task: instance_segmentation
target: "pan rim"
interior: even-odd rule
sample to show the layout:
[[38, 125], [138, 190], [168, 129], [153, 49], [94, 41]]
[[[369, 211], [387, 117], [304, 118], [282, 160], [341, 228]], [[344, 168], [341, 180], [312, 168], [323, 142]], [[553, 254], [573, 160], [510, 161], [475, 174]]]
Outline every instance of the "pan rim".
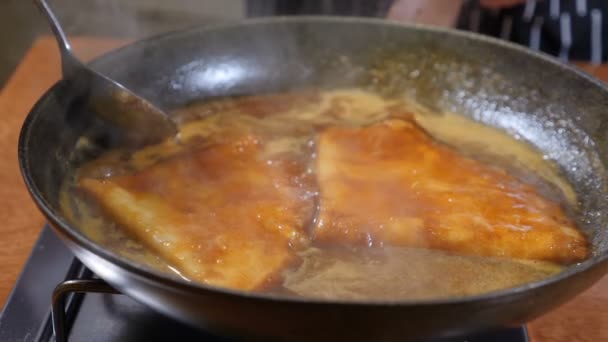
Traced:
[[[84, 249], [145, 281], [152, 281], [163, 287], [193, 294], [209, 293], [240, 297], [244, 299], [270, 301], [286, 303], [299, 303], [309, 305], [333, 305], [367, 307], [420, 307], [471, 304], [476, 302], [501, 300], [526, 292], [539, 289], [562, 281], [608, 261], [608, 251], [571, 266], [558, 274], [536, 281], [513, 287], [471, 296], [442, 298], [426, 300], [357, 300], [312, 298], [243, 291], [199, 283], [182, 279], [137, 263], [110, 251], [90, 239], [75, 226], [69, 223], [65, 217], [46, 200], [38, 187], [30, 171], [29, 160], [26, 156], [28, 143], [31, 139], [31, 129], [43, 114], [40, 109], [62, 82], [58, 81], [42, 95], [28, 114], [21, 128], [18, 145], [18, 158], [20, 171], [30, 195], [40, 210], [60, 233]], [[390, 26], [396, 26], [417, 31], [447, 35], [462, 39], [479, 41], [483, 43], [501, 46], [542, 61], [593, 84], [608, 94], [608, 86], [594, 77], [569, 65], [564, 64], [550, 56], [519, 45], [476, 33], [418, 24], [406, 24], [385, 19], [320, 16], [300, 16], [294, 17], [285, 16], [260, 18], [210, 25], [199, 25], [184, 29], [168, 32], [131, 43], [96, 58], [89, 64], [94, 65], [113, 55], [119, 54], [152, 42], [158, 43], [182, 35], [255, 25], [269, 25], [283, 23], [361, 23]]]

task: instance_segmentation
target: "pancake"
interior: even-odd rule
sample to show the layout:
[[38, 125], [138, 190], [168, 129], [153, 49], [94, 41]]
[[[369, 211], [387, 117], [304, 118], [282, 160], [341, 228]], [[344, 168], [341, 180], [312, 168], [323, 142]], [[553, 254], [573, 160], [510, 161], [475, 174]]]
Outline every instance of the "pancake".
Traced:
[[311, 218], [312, 202], [302, 198], [302, 187], [290, 181], [302, 170], [296, 162], [283, 161], [274, 163], [258, 158], [264, 146], [255, 136], [244, 136], [227, 143], [221, 143], [178, 154], [137, 172], [103, 179], [84, 178], [79, 181], [79, 186], [96, 200], [103, 211], [131, 235], [165, 259], [185, 277], [208, 284], [245, 290], [259, 289], [272, 282], [281, 270], [289, 265], [295, 258], [291, 248], [306, 244], [307, 238], [302, 229]]
[[320, 191], [319, 208], [314, 238], [318, 242], [342, 245], [347, 244], [374, 246], [385, 245], [431, 248], [459, 254], [541, 260], [566, 264], [583, 260], [590, 254], [586, 240], [558, 203], [543, 198], [534, 187], [518, 180], [506, 171], [464, 156], [456, 150], [436, 141], [412, 120], [388, 120], [368, 127], [331, 127], [323, 131], [318, 138], [316, 170]]

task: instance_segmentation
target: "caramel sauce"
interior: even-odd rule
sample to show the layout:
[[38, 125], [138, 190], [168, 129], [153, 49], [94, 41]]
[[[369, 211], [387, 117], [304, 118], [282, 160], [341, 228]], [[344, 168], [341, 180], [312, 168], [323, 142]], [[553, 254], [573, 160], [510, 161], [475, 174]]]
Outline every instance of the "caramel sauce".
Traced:
[[[357, 88], [326, 91], [306, 91], [217, 100], [192, 105], [173, 112], [180, 125], [179, 138], [137, 150], [112, 150], [85, 164], [65, 184], [60, 199], [65, 212], [92, 240], [138, 263], [166, 271], [178, 277], [217, 286], [290, 295], [351, 299], [422, 299], [472, 295], [497, 290], [545, 278], [588, 256], [587, 242], [567, 213], [575, 211], [576, 195], [570, 184], [561, 177], [558, 169], [531, 146], [500, 131], [453, 113], [436, 113], [405, 99], [387, 99]], [[412, 173], [418, 167], [421, 179]], [[425, 185], [413, 192], [416, 183]]]

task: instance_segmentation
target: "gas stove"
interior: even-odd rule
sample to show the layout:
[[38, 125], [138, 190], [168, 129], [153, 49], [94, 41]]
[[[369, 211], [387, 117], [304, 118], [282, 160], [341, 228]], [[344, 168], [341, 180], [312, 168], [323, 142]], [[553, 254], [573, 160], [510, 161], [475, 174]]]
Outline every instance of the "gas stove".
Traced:
[[[31, 342], [54, 341], [86, 342], [107, 341], [166, 341], [170, 340], [183, 341], [228, 341], [229, 339], [211, 334], [185, 325], [153, 311], [126, 296], [122, 295], [98, 278], [75, 258], [48, 226], [42, 232], [14, 288], [0, 317], [0, 341], [22, 341]], [[475, 336], [436, 340], [443, 342], [482, 342], [486, 341], [499, 342], [518, 342], [529, 341], [525, 327], [503, 329]]]

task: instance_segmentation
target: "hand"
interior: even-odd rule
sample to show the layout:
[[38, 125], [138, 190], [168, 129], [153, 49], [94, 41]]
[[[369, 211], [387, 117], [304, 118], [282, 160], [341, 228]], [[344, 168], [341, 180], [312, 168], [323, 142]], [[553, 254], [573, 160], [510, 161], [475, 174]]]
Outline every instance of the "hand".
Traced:
[[442, 26], [453, 26], [460, 11], [462, 4], [462, 0], [396, 0], [392, 5], [387, 16], [390, 19], [406, 22], [410, 22]]
[[480, 0], [480, 5], [487, 8], [494, 9], [498, 9], [507, 7], [511, 7], [522, 4], [526, 2], [526, 0]]

